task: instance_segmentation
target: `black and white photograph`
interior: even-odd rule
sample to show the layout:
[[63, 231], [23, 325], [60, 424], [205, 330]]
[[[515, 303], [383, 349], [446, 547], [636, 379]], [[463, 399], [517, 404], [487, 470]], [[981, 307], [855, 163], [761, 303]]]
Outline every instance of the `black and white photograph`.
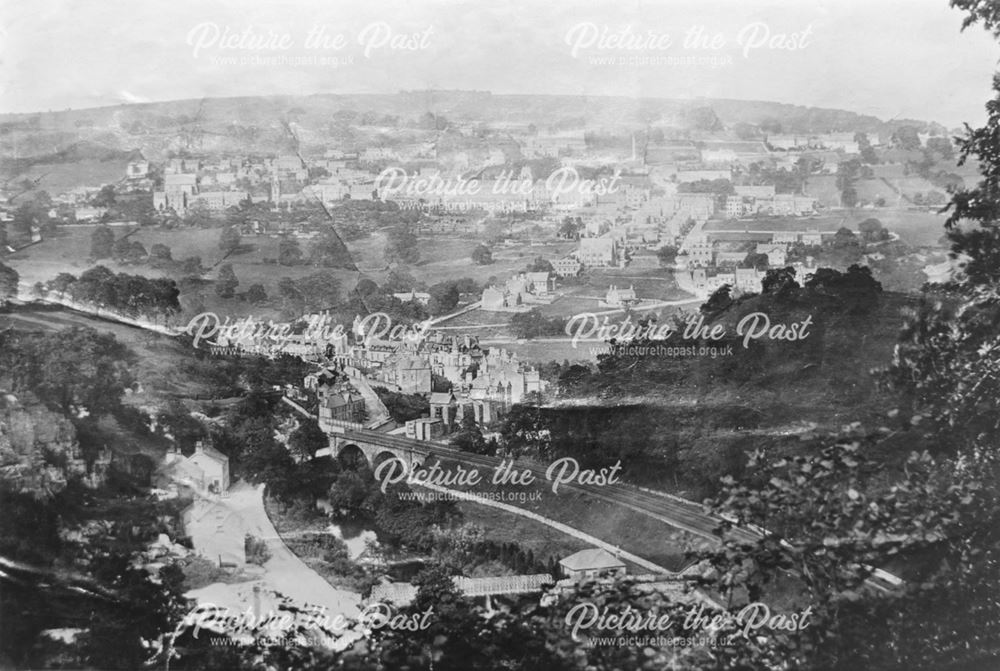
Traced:
[[110, 671], [995, 671], [1000, 668], [1000, 0], [0, 0], [0, 669]]

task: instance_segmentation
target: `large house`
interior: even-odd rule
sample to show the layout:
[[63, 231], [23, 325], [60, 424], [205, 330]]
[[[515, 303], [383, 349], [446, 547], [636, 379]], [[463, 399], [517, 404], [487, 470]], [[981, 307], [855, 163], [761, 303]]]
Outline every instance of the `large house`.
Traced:
[[617, 287], [611, 284], [607, 292], [604, 300], [600, 302], [601, 306], [619, 308], [627, 308], [639, 302], [633, 286], [626, 289]]
[[593, 548], [582, 550], [559, 561], [564, 576], [575, 581], [586, 580], [609, 574], [616, 577], [625, 575], [626, 567], [623, 561], [615, 555], [601, 548]]
[[560, 277], [573, 277], [579, 274], [582, 266], [580, 262], [576, 259], [571, 257], [553, 260], [551, 264], [555, 273]]
[[591, 267], [606, 267], [614, 265], [617, 259], [615, 242], [612, 238], [604, 237], [598, 238], [582, 238], [580, 241], [580, 246], [577, 252], [577, 258], [584, 266]]
[[778, 243], [758, 243], [756, 247], [756, 254], [766, 254], [768, 258], [768, 264], [773, 267], [778, 266], [784, 266], [786, 262], [787, 252], [787, 245]]
[[529, 272], [516, 275], [507, 280], [502, 287], [493, 286], [487, 287], [481, 295], [481, 309], [488, 311], [518, 311], [526, 309], [525, 304], [548, 304], [554, 300], [555, 296], [551, 293], [554, 289], [554, 281], [547, 272]]
[[215, 493], [227, 493], [230, 483], [229, 458], [221, 452], [210, 446], [206, 446], [202, 441], [198, 441], [195, 446], [195, 453], [187, 458], [190, 463], [200, 469], [204, 473], [203, 486], [208, 490]]
[[431, 366], [427, 356], [402, 352], [397, 352], [384, 363], [378, 374], [379, 381], [387, 383], [400, 393], [409, 394], [423, 394], [430, 393], [432, 388], [432, 375]]
[[417, 302], [422, 305], [428, 305], [431, 297], [429, 293], [423, 292], [419, 292], [415, 290], [408, 291], [410, 292], [394, 293], [393, 297], [402, 302]]
[[351, 384], [344, 380], [339, 380], [331, 385], [320, 385], [317, 390], [319, 398], [318, 420], [321, 427], [336, 422], [344, 422], [354, 424], [360, 424], [365, 420], [366, 412], [365, 399]]
[[188, 173], [166, 173], [164, 177], [164, 191], [154, 191], [153, 198], [154, 208], [158, 210], [172, 209], [179, 213], [184, 213], [193, 201], [193, 197], [197, 190], [197, 175]]
[[737, 268], [734, 272], [735, 289], [741, 292], [754, 293], [759, 293], [762, 289], [762, 282], [764, 274], [756, 269], [750, 268], [749, 269]]
[[170, 478], [204, 493], [223, 494], [228, 491], [230, 484], [229, 458], [221, 452], [210, 446], [206, 446], [202, 441], [197, 441], [194, 453], [188, 457], [183, 457], [176, 448], [167, 453], [164, 462], [169, 471]]

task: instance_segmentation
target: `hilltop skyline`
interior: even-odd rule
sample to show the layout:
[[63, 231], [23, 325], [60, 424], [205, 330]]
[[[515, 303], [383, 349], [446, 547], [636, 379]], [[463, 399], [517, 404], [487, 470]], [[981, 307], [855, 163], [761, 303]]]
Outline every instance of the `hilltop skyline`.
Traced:
[[[857, 2], [755, 3], [752, 7], [727, 1], [704, 6], [688, 2], [629, 5], [595, 2], [549, 6], [523, 2], [488, 8], [466, 2], [381, 2], [353, 5], [212, 2], [205, 4], [177, 3], [174, 10], [118, 2], [68, 9], [65, 0], [42, 0], [29, 8], [7, 6], [0, 83], [0, 112], [29, 112], [201, 98], [339, 93], [390, 93], [413, 89], [489, 90], [495, 94], [601, 95], [676, 99], [717, 98], [767, 101], [854, 111], [883, 119], [910, 118], [938, 121], [948, 126], [980, 122], [1000, 49], [981, 27], [960, 32], [961, 14], [942, 1], [880, 2], [873, 6]], [[616, 40], [638, 48], [616, 49]]]

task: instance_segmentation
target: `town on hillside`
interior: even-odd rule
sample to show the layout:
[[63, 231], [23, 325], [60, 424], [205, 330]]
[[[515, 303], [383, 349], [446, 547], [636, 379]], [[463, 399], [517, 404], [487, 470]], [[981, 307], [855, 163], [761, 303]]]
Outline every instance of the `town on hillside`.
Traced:
[[584, 671], [991, 671], [1000, 667], [1000, 339], [1000, 0], [840, 3], [811, 0], [676, 3], [396, 2], [243, 2], [82, 4], [48, 0], [6, 7], [0, 93], [0, 669]]

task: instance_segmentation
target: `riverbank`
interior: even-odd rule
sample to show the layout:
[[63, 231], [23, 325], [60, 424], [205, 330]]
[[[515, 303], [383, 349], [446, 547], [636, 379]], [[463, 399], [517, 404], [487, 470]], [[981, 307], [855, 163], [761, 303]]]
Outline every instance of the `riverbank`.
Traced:
[[330, 529], [332, 521], [321, 512], [300, 505], [286, 504], [271, 498], [264, 498], [264, 507], [281, 540], [302, 562], [334, 588], [364, 594], [375, 580], [374, 572], [358, 561], [357, 548], [349, 548], [345, 541]]

